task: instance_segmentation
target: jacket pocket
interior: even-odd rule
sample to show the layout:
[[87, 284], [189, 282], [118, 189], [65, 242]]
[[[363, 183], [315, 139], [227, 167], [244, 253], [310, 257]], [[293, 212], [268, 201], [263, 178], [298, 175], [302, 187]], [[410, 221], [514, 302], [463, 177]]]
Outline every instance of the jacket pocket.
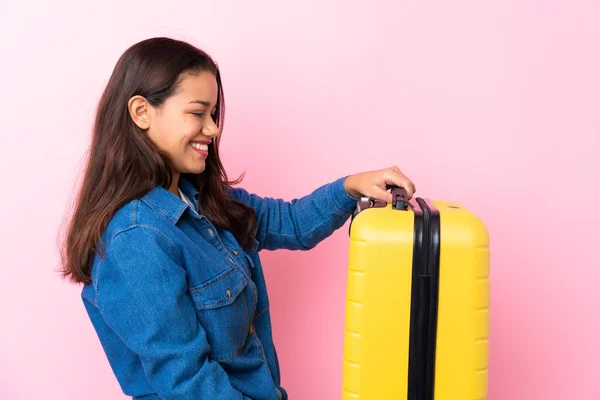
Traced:
[[241, 272], [235, 268], [231, 267], [208, 280], [191, 288], [190, 292], [193, 297], [199, 319], [206, 332], [211, 350], [211, 357], [217, 361], [223, 361], [235, 357], [240, 349], [244, 346], [247, 336], [250, 323], [249, 319], [246, 292], [247, 281]]

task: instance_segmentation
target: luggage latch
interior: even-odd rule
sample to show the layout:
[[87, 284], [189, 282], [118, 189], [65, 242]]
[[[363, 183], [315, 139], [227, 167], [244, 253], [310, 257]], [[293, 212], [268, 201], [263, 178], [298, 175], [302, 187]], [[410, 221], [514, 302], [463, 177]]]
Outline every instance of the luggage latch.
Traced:
[[407, 210], [409, 205], [408, 196], [405, 188], [399, 187], [392, 187], [391, 193], [392, 195], [392, 209]]

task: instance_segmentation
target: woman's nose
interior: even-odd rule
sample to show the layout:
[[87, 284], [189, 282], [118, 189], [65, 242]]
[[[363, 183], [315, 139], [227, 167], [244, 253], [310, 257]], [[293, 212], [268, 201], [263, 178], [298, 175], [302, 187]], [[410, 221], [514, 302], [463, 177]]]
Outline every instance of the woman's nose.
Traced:
[[215, 138], [219, 135], [220, 131], [218, 127], [211, 117], [209, 117], [206, 122], [203, 126], [202, 132], [205, 136]]

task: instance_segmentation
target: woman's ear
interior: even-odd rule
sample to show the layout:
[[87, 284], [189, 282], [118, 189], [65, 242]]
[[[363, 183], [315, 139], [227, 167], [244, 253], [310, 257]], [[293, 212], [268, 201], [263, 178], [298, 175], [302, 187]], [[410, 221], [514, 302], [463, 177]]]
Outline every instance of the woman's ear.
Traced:
[[150, 126], [150, 108], [151, 106], [145, 98], [141, 96], [137, 95], [129, 99], [128, 104], [128, 110], [131, 117], [133, 121], [137, 126], [143, 130], [147, 130]]

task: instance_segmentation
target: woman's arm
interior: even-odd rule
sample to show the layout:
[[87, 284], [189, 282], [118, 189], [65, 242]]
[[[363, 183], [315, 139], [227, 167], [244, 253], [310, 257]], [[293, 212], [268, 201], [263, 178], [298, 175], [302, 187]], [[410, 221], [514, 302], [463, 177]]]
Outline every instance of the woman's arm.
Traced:
[[392, 195], [386, 191], [388, 185], [394, 185], [406, 188], [409, 200], [415, 191], [414, 184], [395, 166], [389, 168], [346, 176], [318, 188], [310, 194], [298, 199], [294, 199], [288, 202], [281, 199], [265, 198], [250, 193], [242, 188], [233, 188], [230, 192], [233, 198], [254, 208], [257, 215], [259, 250], [264, 248], [270, 250], [280, 249], [297, 250], [306, 250], [311, 249], [343, 225], [351, 215], [360, 196], [365, 196], [390, 202]]
[[357, 199], [349, 195], [344, 186], [345, 177], [315, 189], [311, 194], [289, 201], [259, 196], [248, 192], [242, 188], [233, 188], [230, 193], [235, 199], [255, 208], [258, 228], [257, 237], [260, 249], [276, 250], [274, 249], [307, 250], [313, 248], [321, 241], [330, 235], [344, 224], [351, 214], [356, 204]]

